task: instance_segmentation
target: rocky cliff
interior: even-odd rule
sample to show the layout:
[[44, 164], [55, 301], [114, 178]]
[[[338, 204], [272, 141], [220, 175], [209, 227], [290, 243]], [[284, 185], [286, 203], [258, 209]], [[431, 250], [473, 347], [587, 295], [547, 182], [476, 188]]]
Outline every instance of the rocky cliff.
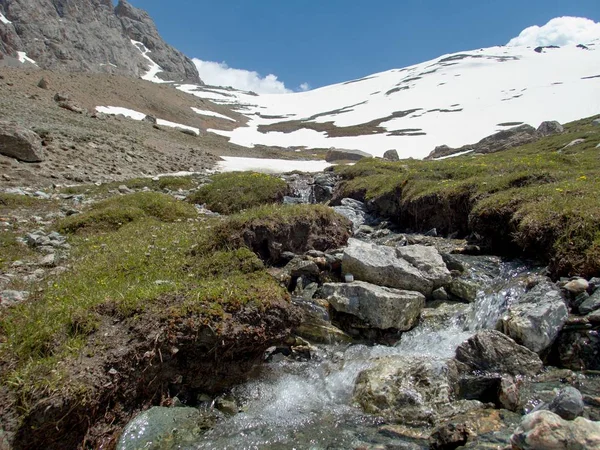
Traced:
[[[112, 73], [138, 77], [146, 75], [153, 66], [158, 70], [152, 61], [162, 68], [156, 75], [159, 79], [170, 80], [200, 82], [198, 72], [190, 59], [163, 41], [150, 17], [147, 13], [132, 6], [124, 0], [120, 0], [117, 6], [113, 7], [112, 0], [0, 0], [0, 58], [6, 62], [18, 60], [25, 61], [29, 58], [42, 68], [56, 70]], [[147, 48], [134, 44], [131, 40], [140, 42]], [[144, 56], [146, 48], [150, 53]]]

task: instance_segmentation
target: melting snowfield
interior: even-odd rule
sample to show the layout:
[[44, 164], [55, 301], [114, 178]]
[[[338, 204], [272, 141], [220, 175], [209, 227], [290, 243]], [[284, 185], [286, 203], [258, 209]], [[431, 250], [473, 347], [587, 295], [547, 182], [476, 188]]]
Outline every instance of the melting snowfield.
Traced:
[[296, 160], [266, 159], [258, 158], [228, 157], [222, 157], [223, 161], [218, 163], [217, 170], [221, 172], [248, 171], [253, 171], [267, 173], [278, 173], [295, 171], [310, 172], [320, 172], [332, 165], [324, 161]]
[[[387, 149], [396, 149], [401, 157], [425, 158], [436, 146], [444, 144], [454, 147], [476, 142], [493, 133], [519, 123], [526, 123], [537, 127], [543, 120], [557, 120], [563, 123], [600, 112], [600, 39], [583, 46], [571, 45], [559, 48], [505, 47], [501, 46], [451, 54], [406, 68], [390, 70], [360, 79], [301, 93], [260, 95], [224, 88], [180, 84], [179, 89], [219, 104], [227, 105], [250, 118], [247, 126], [228, 131], [214, 129], [209, 131], [228, 137], [232, 143], [248, 147], [259, 145], [290, 147], [324, 148], [335, 147], [361, 150], [380, 157]], [[282, 129], [281, 123], [295, 121]], [[343, 130], [339, 127], [356, 127]]]
[[[122, 115], [131, 119], [141, 121], [147, 116], [144, 113], [130, 109], [122, 107], [108, 106], [99, 106], [95, 108], [98, 112], [110, 115]], [[156, 119], [156, 124], [169, 127], [188, 130], [193, 132], [197, 135], [201, 134], [199, 128], [186, 125], [169, 121], [162, 119]]]

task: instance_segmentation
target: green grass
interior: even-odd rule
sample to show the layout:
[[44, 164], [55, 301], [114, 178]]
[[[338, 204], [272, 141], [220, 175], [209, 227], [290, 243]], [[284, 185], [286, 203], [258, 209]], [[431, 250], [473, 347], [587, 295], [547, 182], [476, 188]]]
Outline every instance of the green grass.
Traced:
[[58, 223], [58, 231], [71, 233], [81, 230], [92, 231], [117, 229], [127, 223], [138, 221], [143, 218], [152, 217], [167, 222], [172, 222], [196, 217], [197, 213], [193, 205], [179, 201], [166, 194], [151, 192], [138, 192], [136, 193], [113, 197], [93, 204], [90, 209], [82, 213], [65, 218]]
[[198, 184], [195, 176], [163, 176], [156, 181], [151, 178], [137, 178], [121, 181], [106, 183], [100, 185], [90, 184], [85, 184], [65, 187], [61, 189], [60, 193], [79, 195], [77, 194], [98, 195], [105, 195], [123, 185], [131, 189], [135, 189], [140, 190], [146, 188], [154, 191], [165, 190], [176, 191], [180, 189], [185, 190], [189, 190], [195, 188]]
[[200, 224], [188, 222], [166, 223], [151, 217], [146, 218], [124, 225], [115, 231], [71, 237], [70, 241], [73, 246], [73, 262], [71, 270], [53, 281], [45, 291], [30, 301], [2, 312], [0, 318], [0, 353], [4, 359], [13, 361], [13, 369], [3, 378], [25, 396], [54, 389], [62, 389], [67, 381], [59, 376], [61, 361], [74, 357], [85, 347], [89, 335], [98, 329], [107, 308], [122, 319], [148, 313], [167, 320], [182, 320], [191, 315], [206, 323], [214, 323], [250, 304], [261, 310], [273, 302], [288, 298], [286, 292], [266, 272], [262, 262], [247, 248], [217, 251], [212, 249], [214, 231], [210, 223]]
[[[468, 220], [475, 232], [480, 224], [489, 231], [493, 227], [510, 229], [508, 239], [525, 252], [550, 260], [554, 274], [591, 274], [600, 272], [600, 166], [599, 151], [595, 147], [600, 141], [600, 128], [590, 123], [597, 116], [566, 124], [566, 133], [543, 138], [536, 142], [503, 152], [485, 155], [466, 155], [439, 161], [404, 160], [395, 163], [372, 159], [363, 160], [352, 166], [340, 167], [335, 170], [344, 178], [339, 197], [350, 196], [376, 201], [386, 196], [395, 196], [401, 211], [415, 210], [424, 205], [446, 205], [459, 198], [467, 198], [470, 205]], [[578, 138], [586, 139], [585, 143], [563, 150], [565, 145]], [[497, 221], [504, 217], [508, 222]], [[403, 217], [395, 217], [401, 223]]]
[[21, 235], [11, 230], [0, 231], [0, 271], [7, 270], [10, 265], [15, 261], [24, 259], [34, 256], [35, 252], [25, 245], [17, 241], [17, 237]]
[[213, 182], [204, 186], [189, 196], [188, 201], [198, 204], [206, 204], [208, 209], [223, 214], [232, 214], [247, 209], [266, 204], [281, 202], [287, 190], [286, 182], [277, 177], [265, 174], [249, 172], [230, 173], [218, 174], [212, 177]]
[[0, 193], [0, 215], [12, 212], [12, 211], [22, 209], [34, 209], [38, 213], [56, 206], [56, 201], [23, 195], [6, 193]]

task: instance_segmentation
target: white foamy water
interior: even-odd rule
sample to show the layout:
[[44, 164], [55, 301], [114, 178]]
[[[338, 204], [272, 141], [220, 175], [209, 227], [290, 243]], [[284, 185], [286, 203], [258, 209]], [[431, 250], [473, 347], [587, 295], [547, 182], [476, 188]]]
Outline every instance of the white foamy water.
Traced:
[[447, 360], [453, 357], [458, 346], [480, 329], [493, 327], [512, 299], [524, 292], [524, 283], [516, 277], [525, 272], [525, 268], [510, 264], [502, 264], [496, 277], [474, 274], [472, 278], [485, 280], [485, 291], [481, 291], [466, 313], [458, 313], [443, 326], [420, 325], [403, 335], [399, 343], [392, 347], [380, 345], [356, 345], [345, 347], [321, 347], [313, 360], [306, 362], [285, 361], [268, 365], [262, 378], [236, 388], [232, 393], [243, 405], [244, 412], [222, 422], [206, 435], [196, 448], [201, 449], [228, 449], [245, 450], [269, 448], [274, 449], [338, 449], [355, 448], [365, 444], [398, 444], [398, 439], [383, 436], [378, 430], [376, 418], [365, 414], [351, 402], [356, 379], [361, 372], [372, 367], [380, 357], [418, 357], [433, 361], [442, 368]]

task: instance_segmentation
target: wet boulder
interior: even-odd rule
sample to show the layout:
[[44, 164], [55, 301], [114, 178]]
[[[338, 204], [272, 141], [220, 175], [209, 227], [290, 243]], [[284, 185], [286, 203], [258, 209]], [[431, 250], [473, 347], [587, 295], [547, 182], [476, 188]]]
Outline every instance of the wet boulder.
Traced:
[[506, 314], [500, 321], [500, 327], [505, 334], [536, 353], [540, 353], [549, 348], [556, 338], [566, 322], [568, 317], [568, 311], [560, 290], [552, 283], [545, 281], [537, 285], [532, 289], [518, 298], [516, 302], [510, 306]]
[[413, 426], [433, 425], [446, 418], [475, 409], [482, 408], [482, 403], [475, 401], [454, 401], [453, 390], [456, 374], [452, 364], [425, 357], [406, 357], [385, 357], [377, 360], [373, 367], [360, 373], [355, 384], [354, 399], [366, 412], [382, 416], [386, 419]]
[[561, 390], [547, 407], [548, 410], [558, 415], [565, 420], [572, 420], [583, 415], [584, 409], [584, 404], [582, 395], [580, 391], [573, 387], [567, 386]]
[[579, 306], [579, 310], [580, 314], [588, 314], [599, 309], [600, 309], [600, 289], [597, 289], [593, 294], [582, 302]]
[[117, 444], [116, 450], [136, 450], [142, 448], [148, 449], [175, 448], [194, 444], [204, 432], [211, 428], [216, 422], [216, 417], [194, 408], [182, 407], [169, 408], [163, 407], [153, 407], [136, 416], [125, 428]]
[[512, 450], [557, 450], [596, 449], [600, 448], [600, 422], [595, 422], [582, 418], [578, 418], [573, 421], [566, 421], [556, 414], [549, 411], [537, 411], [523, 417], [520, 425], [515, 431], [511, 439]]
[[577, 371], [582, 370], [600, 370], [600, 327], [597, 323], [593, 329], [582, 328], [578, 325], [566, 326], [561, 332], [553, 349], [559, 362], [561, 367]]
[[464, 342], [457, 348], [455, 358], [458, 363], [459, 370], [464, 373], [479, 371], [483, 372], [502, 373], [512, 375], [519, 375], [534, 376], [543, 369], [543, 364], [538, 355], [527, 348], [518, 344], [511, 338], [498, 331], [492, 330], [486, 330], [479, 332]]
[[42, 141], [41, 137], [31, 130], [6, 121], [0, 121], [0, 154], [25, 162], [40, 162], [44, 160], [44, 153], [42, 147]]
[[363, 225], [368, 220], [368, 216], [365, 205], [363, 202], [349, 198], [345, 198], [341, 200], [341, 205], [332, 207], [339, 214], [345, 217], [351, 221], [353, 225], [353, 231], [356, 232], [362, 224]]
[[381, 330], [392, 329], [403, 331], [409, 330], [417, 324], [421, 310], [425, 305], [425, 296], [417, 292], [377, 286], [366, 282], [357, 281], [350, 283], [325, 283], [322, 288], [322, 294], [336, 311], [356, 316], [370, 326]]
[[363, 242], [356, 239], [349, 239], [349, 245], [344, 252], [342, 267], [343, 272], [353, 274], [355, 279], [378, 285], [399, 289], [416, 291], [428, 296], [436, 289], [450, 282], [450, 274], [440, 254], [435, 248], [418, 245], [396, 248]]

